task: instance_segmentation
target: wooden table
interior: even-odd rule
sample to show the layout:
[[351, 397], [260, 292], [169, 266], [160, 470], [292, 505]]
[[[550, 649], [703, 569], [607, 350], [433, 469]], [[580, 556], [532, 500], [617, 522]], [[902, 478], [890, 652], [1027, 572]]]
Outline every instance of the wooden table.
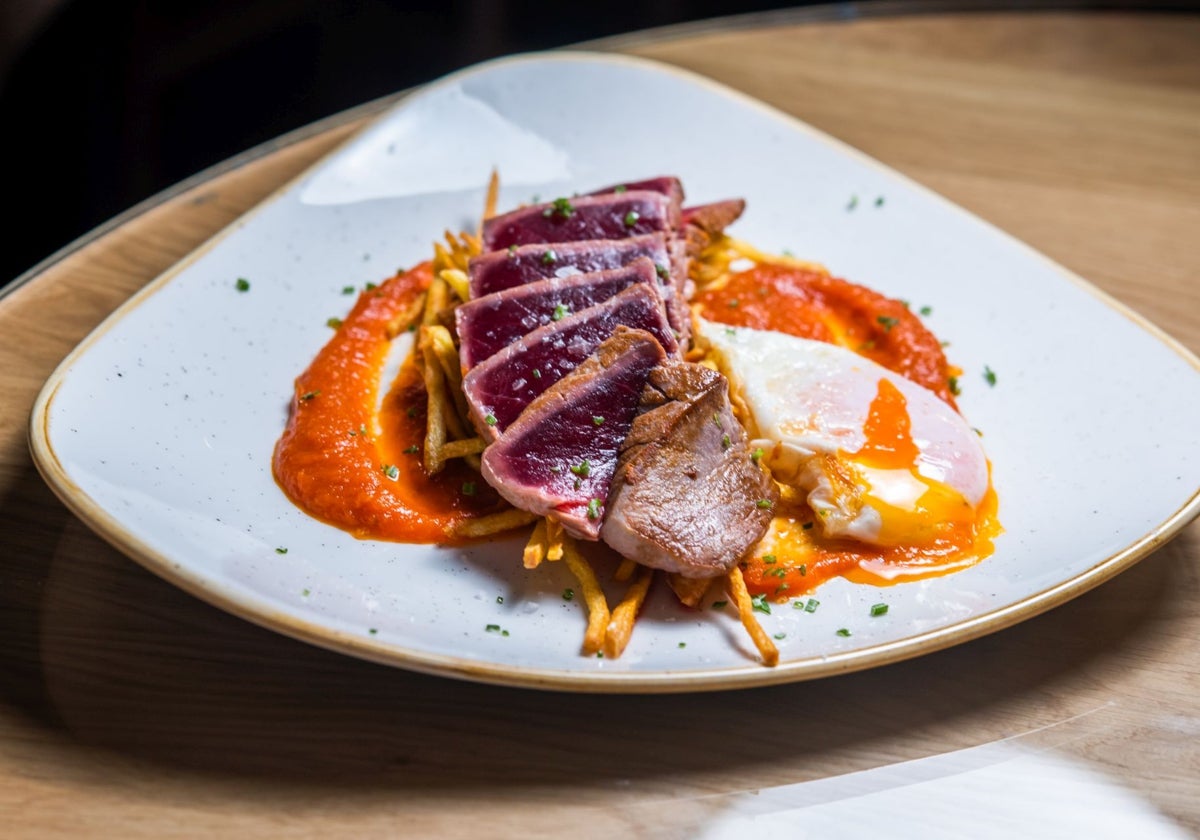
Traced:
[[[374, 103], [244, 154], [130, 211], [39, 266], [0, 299], [0, 714], [0, 833], [7, 837], [86, 834], [152, 837], [199, 834], [490, 836], [696, 836], [732, 814], [842, 798], [809, 784], [772, 801], [767, 789], [936, 756], [988, 756], [975, 747], [1035, 749], [1109, 778], [1178, 824], [1200, 832], [1200, 530], [1195, 524], [1131, 571], [1047, 615], [958, 648], [865, 673], [771, 689], [689, 696], [581, 696], [489, 687], [417, 675], [341, 657], [267, 632], [180, 593], [109, 548], [63, 509], [40, 479], [26, 453], [25, 422], [38, 386], [70, 348], [129, 295], [352, 132], [385, 103]], [[656, 32], [603, 45], [694, 69], [765, 100], [853, 144], [1028, 242], [1145, 314], [1196, 352], [1200, 340], [1200, 17], [1102, 14], [938, 14], [811, 22], [806, 13]], [[903, 822], [894, 833], [916, 835], [918, 823]], [[888, 786], [880, 771], [858, 778]]]

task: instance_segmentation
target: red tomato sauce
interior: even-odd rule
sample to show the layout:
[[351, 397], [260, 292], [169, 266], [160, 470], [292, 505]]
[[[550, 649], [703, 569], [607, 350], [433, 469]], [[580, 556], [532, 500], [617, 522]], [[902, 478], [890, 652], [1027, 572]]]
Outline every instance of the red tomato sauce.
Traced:
[[933, 391], [948, 404], [956, 406], [950, 388], [951, 369], [946, 360], [939, 341], [903, 303], [884, 296], [872, 290], [814, 270], [762, 262], [749, 269], [729, 275], [727, 283], [716, 284], [698, 292], [691, 303], [705, 319], [733, 325], [776, 331], [844, 346]]
[[425, 431], [426, 394], [421, 376], [411, 357], [404, 363], [394, 384], [378, 406], [378, 384], [391, 344], [387, 334], [388, 323], [406, 310], [432, 281], [429, 264], [423, 264], [363, 293], [330, 340], [295, 383], [290, 420], [274, 451], [273, 470], [277, 482], [293, 502], [313, 516], [348, 531], [358, 537], [413, 542], [451, 542], [446, 531], [463, 520], [492, 513], [501, 508], [499, 496], [470, 467], [454, 460], [440, 473], [430, 477], [423, 468], [421, 454]]

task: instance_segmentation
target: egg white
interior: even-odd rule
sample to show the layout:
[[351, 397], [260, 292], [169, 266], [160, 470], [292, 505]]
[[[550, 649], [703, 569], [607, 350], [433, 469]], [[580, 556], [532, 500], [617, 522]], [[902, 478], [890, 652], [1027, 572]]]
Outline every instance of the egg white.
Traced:
[[[849, 538], [877, 545], [921, 544], [929, 540], [941, 520], [973, 517], [989, 487], [988, 463], [979, 438], [963, 417], [929, 390], [843, 347], [774, 332], [701, 321], [699, 330], [751, 414], [748, 430], [776, 480], [805, 493], [825, 536]], [[904, 396], [917, 456], [909, 469], [880, 469], [855, 457], [868, 441], [863, 428], [882, 380], [887, 380]]]

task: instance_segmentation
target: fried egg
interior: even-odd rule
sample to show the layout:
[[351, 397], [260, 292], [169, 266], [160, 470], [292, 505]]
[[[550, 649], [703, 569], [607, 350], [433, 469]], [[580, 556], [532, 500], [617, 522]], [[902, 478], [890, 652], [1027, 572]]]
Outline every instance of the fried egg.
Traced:
[[927, 389], [843, 347], [769, 331], [703, 322], [699, 325], [732, 389], [748, 410], [747, 429], [774, 479], [804, 494], [825, 537], [850, 539], [878, 546], [930, 545], [952, 530], [972, 527], [989, 488], [989, 466], [978, 436], [961, 415]]

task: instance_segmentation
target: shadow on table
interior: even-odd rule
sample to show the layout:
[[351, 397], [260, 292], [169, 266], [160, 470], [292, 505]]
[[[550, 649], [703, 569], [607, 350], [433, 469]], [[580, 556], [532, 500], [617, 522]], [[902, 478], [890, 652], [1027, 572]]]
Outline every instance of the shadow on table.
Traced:
[[[842, 772], [880, 752], [902, 759], [917, 757], [900, 739], [927, 734], [931, 743], [953, 741], [955, 721], [975, 717], [974, 729], [1000, 737], [1074, 713], [1055, 706], [1055, 683], [1076, 671], [1115, 667], [1155, 632], [1146, 626], [1188, 607], [1171, 602], [1191, 598], [1174, 547], [1160, 551], [1112, 582], [1043, 616], [972, 643], [904, 663], [826, 680], [736, 692], [655, 696], [577, 695], [485, 686], [420, 675], [355, 660], [293, 641], [216, 610], [158, 579], [113, 550], [63, 510], [60, 518], [0, 562], [0, 703], [38, 723], [77, 776], [81, 767], [147, 763], [152, 774], [211, 774], [230, 783], [252, 776], [263, 782], [330, 792], [351, 788], [423, 791], [451, 796], [463, 789], [611, 787], [742, 771], [752, 788], [785, 749], [811, 756], [840, 753]], [[50, 507], [49, 491], [30, 467], [0, 503], [0, 527], [7, 532], [29, 509]], [[989, 718], [989, 708], [1003, 702], [1011, 720]], [[94, 784], [110, 783], [103, 772], [95, 771]], [[1026, 702], [1030, 714], [1011, 714]]]

